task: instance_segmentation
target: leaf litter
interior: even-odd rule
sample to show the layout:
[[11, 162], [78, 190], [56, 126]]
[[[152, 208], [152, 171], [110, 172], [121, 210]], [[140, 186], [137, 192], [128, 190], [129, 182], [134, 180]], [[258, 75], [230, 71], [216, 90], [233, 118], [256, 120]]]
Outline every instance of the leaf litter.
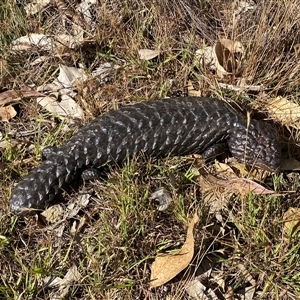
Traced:
[[[75, 90], [78, 83], [83, 83], [89, 78], [90, 74], [87, 74], [84, 69], [60, 65], [60, 75], [53, 83], [48, 85], [50, 94], [46, 96], [32, 93], [32, 97], [42, 96], [38, 103], [55, 115], [83, 118], [83, 112], [74, 99], [76, 96]], [[243, 45], [239, 42], [225, 39], [219, 39], [212, 48], [206, 47], [204, 51], [200, 51], [196, 54], [209, 69], [216, 71], [217, 75], [222, 79], [229, 75], [235, 74], [241, 66], [244, 53]], [[38, 34], [30, 34], [13, 41], [11, 49], [15, 51], [47, 51], [55, 55], [60, 55], [62, 51], [67, 48], [74, 49], [84, 43], [83, 31], [79, 30], [77, 35], [60, 34], [54, 37]], [[249, 179], [237, 178], [224, 179], [216, 176], [209, 175], [204, 178], [211, 185], [226, 189], [230, 192], [238, 192], [245, 194], [250, 192], [260, 194], [273, 194], [274, 191], [269, 190]], [[278, 101], [270, 102], [270, 115], [289, 126], [298, 127], [297, 107], [293, 106], [289, 101]], [[191, 222], [189, 226], [185, 246], [180, 249], [178, 253], [184, 256], [183, 262], [175, 265], [171, 273], [175, 274], [170, 280], [182, 270], [190, 263], [190, 257], [192, 252], [193, 236], [191, 232], [196, 222]], [[244, 84], [238, 85], [229, 85], [225, 83], [218, 83], [221, 88], [237, 91], [245, 89], [259, 91], [265, 88], [262, 86], [248, 86]], [[137, 52], [141, 60], [150, 60], [160, 55], [160, 50], [141, 49]], [[26, 6], [26, 10], [28, 14], [35, 14], [51, 2], [49, 1], [39, 1]], [[95, 3], [82, 1], [78, 8], [83, 15], [86, 21], [92, 23], [92, 16], [90, 12], [90, 5]], [[103, 68], [97, 71], [93, 71], [92, 76], [107, 77], [114, 65], [107, 63], [107, 69]], [[239, 19], [239, 15], [242, 11], [253, 10], [253, 5], [244, 1], [240, 1], [237, 10], [237, 20]], [[291, 219], [285, 216], [286, 227], [283, 229], [287, 232], [289, 227], [296, 228], [298, 225], [296, 218]], [[161, 275], [155, 275], [157, 279], [162, 281], [166, 280], [166, 274]], [[14, 101], [12, 96], [9, 101], [3, 100], [4, 105]], [[172, 262], [172, 258], [166, 259], [167, 263]], [[71, 281], [67, 279], [66, 284], [67, 286]], [[214, 299], [212, 292], [209, 299]], [[160, 261], [158, 269], [162, 269]], [[66, 296], [65, 291], [60, 296]], [[236, 173], [230, 171], [231, 176]], [[63, 48], [59, 48], [61, 44], [63, 44]], [[291, 117], [291, 111], [293, 111], [293, 117]], [[76, 210], [70, 215], [76, 214]], [[298, 214], [293, 211], [294, 216]], [[61, 97], [61, 101], [57, 100]], [[292, 225], [296, 222], [296, 226]], [[165, 203], [160, 203], [164, 206]]]
[[169, 254], [159, 254], [156, 258], [151, 267], [150, 288], [158, 287], [166, 283], [172, 279], [187, 267], [190, 263], [193, 258], [194, 254], [194, 241], [193, 230], [195, 225], [199, 222], [199, 218], [197, 214], [194, 215], [188, 226], [186, 240], [184, 244], [180, 249]]

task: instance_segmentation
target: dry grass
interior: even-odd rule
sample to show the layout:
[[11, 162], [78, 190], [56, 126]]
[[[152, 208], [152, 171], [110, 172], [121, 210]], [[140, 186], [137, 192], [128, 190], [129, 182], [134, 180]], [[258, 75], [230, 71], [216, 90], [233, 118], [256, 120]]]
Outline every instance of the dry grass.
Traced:
[[[299, 232], [286, 239], [282, 232], [282, 216], [289, 207], [297, 207], [299, 200], [296, 193], [279, 197], [233, 196], [229, 204], [216, 216], [203, 201], [203, 194], [192, 171], [194, 160], [189, 158], [171, 158], [156, 160], [135, 159], [123, 165], [104, 170], [101, 180], [85, 184], [65, 198], [72, 203], [79, 201], [78, 193], [93, 192], [89, 204], [76, 215], [56, 224], [46, 224], [37, 216], [19, 218], [9, 213], [8, 200], [13, 184], [39, 163], [40, 152], [47, 145], [60, 144], [67, 139], [78, 124], [67, 133], [63, 131], [63, 121], [45, 111], [32, 99], [25, 99], [15, 104], [18, 115], [8, 123], [0, 123], [1, 131], [7, 143], [0, 151], [0, 299], [52, 299], [58, 288], [49, 286], [49, 280], [59, 277], [63, 278], [71, 266], [76, 265], [81, 276], [70, 288], [67, 298], [76, 299], [193, 299], [184, 292], [185, 283], [200, 273], [206, 286], [214, 290], [220, 299], [232, 291], [237, 298], [249, 284], [249, 277], [256, 282], [256, 292], [253, 299], [298, 299], [300, 291]], [[37, 86], [51, 82], [57, 76], [58, 64], [73, 66], [83, 65], [89, 71], [106, 62], [113, 62], [121, 66], [102, 84], [93, 79], [78, 87], [77, 101], [85, 111], [88, 120], [111, 109], [137, 101], [173, 96], [186, 96], [188, 79], [201, 89], [202, 95], [220, 97], [234, 100], [241, 104], [255, 105], [263, 112], [267, 99], [280, 95], [296, 99], [299, 93], [299, 11], [297, 2], [273, 0], [259, 3], [255, 9], [235, 16], [236, 8], [231, 1], [168, 1], [100, 1], [93, 12], [96, 26], [91, 27], [76, 11], [77, 1], [71, 1], [66, 7], [63, 1], [53, 1], [34, 16], [25, 16], [22, 5], [14, 5], [8, 0], [4, 0], [0, 8], [0, 51], [1, 89], [21, 89], [27, 86]], [[216, 74], [204, 66], [194, 66], [194, 52], [205, 44], [212, 45], [219, 37], [241, 41], [246, 48], [245, 63], [239, 73], [225, 78], [223, 82], [236, 85], [241, 77], [246, 78], [248, 84], [266, 86], [266, 91], [240, 95], [219, 88]], [[184, 243], [187, 220], [196, 210], [200, 212], [200, 222], [195, 230], [195, 260], [188, 270], [164, 286], [149, 291], [150, 266], [156, 254], [178, 248]], [[69, 33], [74, 23], [84, 27], [88, 42], [75, 49], [56, 55], [35, 51], [17, 54], [9, 48], [11, 41], [27, 33], [46, 33], [54, 36], [60, 33]], [[279, 191], [298, 190], [299, 176], [295, 173], [282, 173], [265, 179], [265, 184]], [[156, 203], [149, 202], [149, 196], [157, 187], [166, 187], [170, 192], [175, 203], [165, 212], [158, 212]], [[160, 49], [163, 53], [152, 61], [141, 61], [136, 53], [142, 48]], [[31, 62], [42, 54], [48, 57], [36, 67], [32, 67]], [[33, 134], [20, 137], [15, 133], [32, 130]], [[210, 268], [213, 275], [205, 277], [202, 273]], [[74, 233], [71, 229], [79, 224], [84, 225]], [[294, 133], [292, 149], [298, 143]], [[57, 234], [63, 223], [62, 235]]]

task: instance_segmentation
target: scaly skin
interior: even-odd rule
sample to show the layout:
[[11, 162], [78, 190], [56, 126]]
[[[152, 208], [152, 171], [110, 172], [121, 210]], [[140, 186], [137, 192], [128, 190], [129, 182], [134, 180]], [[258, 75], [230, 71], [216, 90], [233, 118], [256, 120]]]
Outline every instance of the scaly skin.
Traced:
[[111, 162], [121, 162], [127, 157], [142, 152], [149, 156], [161, 157], [168, 155], [182, 155], [192, 153], [209, 153], [211, 146], [226, 142], [232, 155], [241, 162], [273, 171], [277, 171], [280, 166], [280, 148], [273, 129], [266, 123], [252, 120], [248, 127], [246, 117], [232, 109], [230, 105], [220, 100], [209, 98], [186, 97], [184, 98], [173, 98], [139, 103], [107, 113], [97, 118], [83, 127], [64, 145], [51, 151], [44, 151], [45, 159], [38, 168], [34, 169], [22, 180], [14, 188], [10, 201], [10, 206], [13, 211], [19, 211], [25, 208], [33, 208], [42, 209], [50, 205], [61, 192], [69, 184], [88, 167], [101, 167]]

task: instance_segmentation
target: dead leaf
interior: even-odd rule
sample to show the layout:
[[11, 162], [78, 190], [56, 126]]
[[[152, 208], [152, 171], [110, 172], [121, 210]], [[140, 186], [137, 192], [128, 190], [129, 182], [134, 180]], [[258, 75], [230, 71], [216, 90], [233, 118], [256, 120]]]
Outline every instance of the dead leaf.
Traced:
[[212, 290], [200, 282], [200, 280], [196, 279], [194, 279], [188, 283], [185, 289], [189, 296], [197, 300], [217, 300], [219, 299], [213, 290]]
[[56, 48], [60, 48], [61, 49], [56, 49], [55, 53], [63, 53], [63, 49], [75, 49], [79, 47], [84, 41], [83, 34], [74, 36], [75, 35], [65, 34], [59, 34], [55, 36], [55, 44]]
[[1, 93], [0, 94], [0, 106], [13, 102], [15, 102], [23, 98], [31, 97], [44, 96], [44, 94], [37, 92], [39, 91], [29, 90], [22, 90], [20, 91], [8, 90]]
[[256, 298], [254, 298], [256, 291], [256, 286], [247, 286], [249, 287], [245, 287], [245, 300], [251, 300]]
[[27, 16], [35, 14], [38, 12], [39, 12], [47, 5], [52, 1], [50, 0], [36, 0], [35, 1], [31, 1], [31, 2], [24, 6], [24, 9], [27, 15]]
[[42, 212], [41, 214], [45, 219], [46, 221], [50, 223], [54, 223], [62, 219], [63, 219], [64, 214], [64, 210], [62, 206], [58, 204], [56, 205], [51, 206]]
[[234, 179], [230, 179], [228, 182], [228, 186], [226, 183], [227, 188], [233, 189], [234, 190], [238, 190], [240, 193], [245, 194], [252, 193], [260, 195], [275, 194], [276, 192], [272, 190], [270, 190], [266, 188], [252, 180], [244, 178], [238, 178]]
[[279, 96], [269, 102], [266, 106], [266, 108], [270, 115], [275, 119], [279, 121], [283, 124], [287, 126], [291, 126], [297, 129], [300, 129], [300, 106], [292, 101], [290, 101], [286, 98]]
[[216, 162], [215, 164], [215, 168], [217, 173], [220, 174], [224, 175], [225, 174], [227, 178], [238, 178], [233, 169], [227, 164], [219, 162]]
[[257, 283], [255, 279], [254, 279], [249, 271], [245, 266], [246, 265], [244, 265], [240, 263], [240, 264], [237, 265], [237, 267], [241, 272], [243, 279], [244, 280], [245, 280], [251, 284], [251, 286], [255, 287]]
[[65, 65], [60, 65], [59, 67], [60, 69], [60, 71], [59, 75], [56, 80], [66, 88], [70, 88], [75, 86], [78, 82], [84, 82], [88, 77], [85, 71], [82, 69], [74, 67], [69, 67]]
[[63, 116], [67, 116], [73, 118], [83, 118], [84, 114], [83, 110], [80, 107], [70, 96], [66, 95], [61, 95], [61, 100], [59, 103], [56, 98], [48, 96], [44, 97], [38, 97], [36, 101], [40, 105], [50, 112], [56, 115]]
[[283, 225], [283, 231], [286, 235], [291, 236], [296, 232], [299, 231], [300, 225], [300, 208], [295, 208], [291, 207], [284, 213], [283, 218], [284, 227]]
[[234, 85], [223, 83], [217, 83], [219, 87], [224, 89], [229, 90], [236, 92], [238, 92], [253, 91], [257, 92], [258, 91], [262, 91], [266, 89], [263, 85]]
[[53, 287], [58, 287], [58, 291], [52, 294], [50, 298], [50, 299], [54, 300], [65, 299], [69, 291], [70, 286], [79, 281], [81, 277], [81, 275], [78, 270], [76, 265], [73, 265], [68, 271], [64, 277], [63, 279], [62, 279], [58, 277], [54, 278], [47, 277], [43, 280], [48, 286]]
[[83, 228], [87, 222], [88, 221], [88, 217], [86, 216], [82, 216], [80, 219], [80, 220], [78, 224], [74, 233], [80, 232]]
[[214, 48], [213, 46], [205, 46], [205, 48], [196, 50], [195, 55], [196, 61], [196, 65], [200, 60], [201, 66], [202, 64], [202, 63], [210, 69], [212, 70], [216, 70], [216, 66], [215, 65], [217, 60], [216, 57], [215, 53]]
[[14, 117], [15, 117], [17, 113], [13, 107], [14, 106], [9, 105], [8, 106], [2, 107], [0, 107], [0, 120], [3, 121], [8, 121]]
[[223, 74], [228, 74], [235, 73], [238, 68], [239, 68], [241, 63], [241, 59], [239, 59], [235, 58], [236, 54], [240, 54], [241, 58], [244, 53], [244, 49], [241, 43], [237, 41], [233, 41], [228, 39], [220, 39], [215, 45], [215, 52], [217, 59], [218, 64], [216, 64], [217, 71], [218, 77], [219, 75], [222, 79]]
[[177, 251], [170, 254], [164, 255], [158, 255], [152, 265], [151, 270], [151, 277], [150, 288], [157, 287], [167, 282], [173, 278], [177, 275], [188, 266], [192, 259], [194, 254], [194, 242], [193, 229], [195, 225], [199, 220], [198, 214], [195, 214], [188, 227], [186, 240], [184, 244], [181, 249]]
[[49, 60], [49, 56], [43, 55], [42, 55], [38, 57], [31, 62], [30, 61], [30, 66], [34, 67], [35, 66], [40, 64], [48, 60]]
[[140, 49], [138, 52], [139, 55], [141, 60], [150, 60], [156, 57], [160, 54], [161, 51], [159, 50], [144, 49]]
[[204, 65], [211, 69], [216, 71], [218, 76], [222, 78], [226, 75], [230, 74], [235, 73], [241, 65], [242, 60], [245, 51], [243, 46], [240, 42], [227, 39], [221, 39], [213, 46], [209, 46], [203, 49], [196, 50], [196, 59], [203, 61]]
[[11, 49], [14, 51], [28, 51], [33, 49], [37, 49], [45, 51], [50, 51], [53, 47], [53, 39], [43, 34], [37, 34], [33, 33], [25, 36], [23, 36], [15, 40], [11, 43]]
[[91, 196], [91, 195], [87, 193], [85, 194], [79, 195], [78, 199], [77, 199], [76, 203], [71, 203], [67, 208], [67, 216], [68, 218], [72, 218], [76, 216], [80, 210], [87, 206], [90, 200]]
[[276, 194], [276, 192], [265, 188], [261, 185], [249, 179], [243, 178], [234, 178], [227, 180], [223, 180], [216, 177], [212, 175], [208, 174], [209, 175], [205, 178], [208, 180], [212, 183], [219, 185], [217, 186], [223, 187], [229, 190], [234, 190], [240, 192], [241, 194], [245, 194], [252, 193], [260, 195], [272, 194]]
[[93, 22], [93, 16], [91, 12], [93, 8], [94, 7], [92, 6], [97, 4], [97, 0], [90, 0], [86, 1], [83, 1], [78, 5], [77, 10], [83, 15], [84, 19], [88, 24], [92, 24]]
[[94, 77], [98, 77], [96, 78], [99, 79], [100, 83], [103, 83], [108, 76], [115, 70], [119, 68], [120, 68], [120, 66], [115, 64], [113, 64], [109, 62], [104, 62], [106, 63], [101, 64], [98, 68], [93, 71], [91, 75]]
[[[37, 90], [38, 91], [43, 91], [58, 92], [62, 89], [63, 89], [62, 83], [61, 85], [57, 80], [55, 80], [51, 83], [48, 83], [44, 85], [38, 87]], [[45, 96], [44, 94], [43, 96]]]

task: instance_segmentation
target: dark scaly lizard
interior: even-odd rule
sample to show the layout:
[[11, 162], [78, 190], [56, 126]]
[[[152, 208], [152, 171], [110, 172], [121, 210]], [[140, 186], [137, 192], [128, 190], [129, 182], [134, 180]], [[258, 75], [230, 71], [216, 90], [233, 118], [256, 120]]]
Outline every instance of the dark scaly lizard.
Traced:
[[277, 172], [280, 166], [280, 147], [273, 129], [264, 122], [253, 120], [247, 125], [247, 117], [236, 111], [228, 104], [223, 101], [210, 98], [183, 97], [143, 102], [106, 113], [81, 128], [67, 143], [53, 151], [44, 151], [45, 159], [40, 166], [34, 169], [14, 187], [10, 200], [11, 211], [19, 211], [23, 208], [33, 208], [42, 209], [50, 205], [61, 192], [67, 186], [86, 169], [90, 167], [99, 168], [111, 162], [121, 162], [127, 157], [143, 152], [148, 156], [162, 157], [168, 155], [183, 155], [193, 153], [209, 153], [213, 147], [222, 143], [226, 143], [232, 156], [244, 163]]

